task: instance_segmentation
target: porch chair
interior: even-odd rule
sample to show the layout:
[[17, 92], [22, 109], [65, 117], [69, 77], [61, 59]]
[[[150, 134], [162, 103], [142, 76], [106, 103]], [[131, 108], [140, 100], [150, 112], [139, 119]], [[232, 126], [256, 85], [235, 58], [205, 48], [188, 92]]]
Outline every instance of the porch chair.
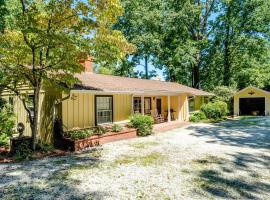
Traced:
[[153, 118], [155, 123], [163, 123], [164, 122], [164, 118], [162, 114], [158, 114], [158, 113], [157, 109], [153, 109], [155, 110], [150, 110], [151, 114], [151, 115]]

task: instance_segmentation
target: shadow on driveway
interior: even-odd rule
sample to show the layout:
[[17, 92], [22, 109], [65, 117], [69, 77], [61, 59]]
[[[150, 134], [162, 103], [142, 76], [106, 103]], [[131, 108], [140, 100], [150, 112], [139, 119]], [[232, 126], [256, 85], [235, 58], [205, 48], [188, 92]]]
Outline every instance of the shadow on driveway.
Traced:
[[202, 159], [193, 160], [193, 172], [195, 175], [194, 182], [198, 185], [194, 192], [204, 197], [211, 197], [233, 199], [264, 199], [270, 196], [270, 177], [269, 173], [270, 165], [270, 117], [257, 117], [238, 120], [232, 120], [210, 126], [191, 126], [187, 128], [194, 131], [191, 135], [198, 137], [207, 137], [207, 143], [218, 143], [224, 145], [228, 145], [240, 147], [245, 147], [244, 151], [239, 150], [235, 151], [229, 151], [225, 153], [226, 157], [215, 155], [209, 156]]
[[30, 161], [14, 164], [7, 164], [4, 166], [0, 166], [0, 199], [92, 199], [92, 198], [100, 200], [104, 199], [108, 195], [106, 191], [101, 191], [87, 192], [80, 190], [76, 187], [80, 184], [80, 180], [73, 179], [69, 176], [72, 171], [77, 169], [81, 170], [85, 170], [96, 167], [102, 162], [98, 157], [92, 156], [92, 153], [96, 153], [94, 149], [78, 155], [72, 155], [63, 157], [43, 159], [41, 160]]
[[255, 118], [250, 118], [239, 120], [233, 120], [227, 121], [222, 123], [214, 124], [214, 126], [191, 126], [187, 128], [195, 132], [190, 134], [198, 137], [204, 137], [206, 136], [211, 138], [209, 143], [221, 142], [222, 144], [226, 144], [230, 145], [243, 147], [260, 148], [270, 150], [270, 117], [257, 117]]

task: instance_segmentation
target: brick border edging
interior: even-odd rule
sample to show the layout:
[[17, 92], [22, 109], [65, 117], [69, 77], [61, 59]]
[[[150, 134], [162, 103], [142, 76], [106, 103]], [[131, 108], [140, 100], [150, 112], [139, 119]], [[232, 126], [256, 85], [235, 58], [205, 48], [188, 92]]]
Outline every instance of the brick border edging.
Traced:
[[63, 138], [55, 140], [55, 145], [56, 147], [64, 150], [73, 151], [79, 151], [89, 147], [97, 146], [103, 144], [116, 141], [127, 139], [136, 138], [137, 136], [137, 130], [135, 129], [130, 129], [119, 132], [109, 132], [99, 136], [99, 135], [92, 136], [84, 139], [76, 140], [71, 140], [73, 139], [63, 137]]

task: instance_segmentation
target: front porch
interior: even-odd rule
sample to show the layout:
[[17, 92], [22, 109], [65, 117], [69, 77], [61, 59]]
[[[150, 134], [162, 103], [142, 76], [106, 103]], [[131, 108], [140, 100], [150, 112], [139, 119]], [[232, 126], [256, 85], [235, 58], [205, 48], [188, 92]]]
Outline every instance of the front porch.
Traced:
[[156, 96], [144, 96], [134, 95], [132, 98], [132, 110], [133, 114], [136, 113], [140, 113], [144, 115], [151, 115], [155, 120], [155, 113], [165, 119], [164, 120], [163, 122], [170, 122], [177, 121], [179, 122], [188, 121], [188, 102], [187, 98], [188, 98], [186, 94], [178, 94], [178, 95]]

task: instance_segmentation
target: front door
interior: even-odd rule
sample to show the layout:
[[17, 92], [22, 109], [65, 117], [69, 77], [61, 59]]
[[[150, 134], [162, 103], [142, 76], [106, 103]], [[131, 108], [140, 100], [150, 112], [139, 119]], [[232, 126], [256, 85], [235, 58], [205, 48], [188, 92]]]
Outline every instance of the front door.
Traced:
[[157, 98], [156, 101], [156, 106], [158, 114], [161, 114], [162, 110], [162, 100], [159, 98]]

